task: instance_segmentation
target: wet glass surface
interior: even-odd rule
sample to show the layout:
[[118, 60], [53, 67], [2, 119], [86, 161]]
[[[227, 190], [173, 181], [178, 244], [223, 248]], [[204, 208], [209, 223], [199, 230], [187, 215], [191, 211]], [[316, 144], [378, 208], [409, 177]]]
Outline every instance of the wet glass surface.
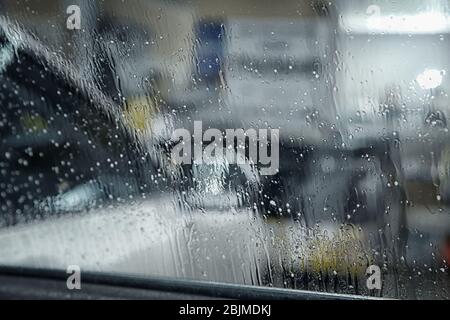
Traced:
[[[84, 270], [222, 282], [251, 285], [407, 299], [450, 299], [450, 144], [448, 126], [450, 80], [450, 8], [447, 1], [319, 1], [267, 0], [115, 1], [46, 1], [0, 0], [0, 265], [64, 269], [75, 264]], [[381, 289], [368, 282], [367, 272], [380, 269]], [[210, 158], [202, 157], [204, 149], [215, 147]]]

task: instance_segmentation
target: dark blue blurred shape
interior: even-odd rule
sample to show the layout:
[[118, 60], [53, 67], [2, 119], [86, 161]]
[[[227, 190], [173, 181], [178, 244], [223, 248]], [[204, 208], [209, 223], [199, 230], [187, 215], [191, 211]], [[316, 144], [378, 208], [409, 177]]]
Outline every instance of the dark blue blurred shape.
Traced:
[[196, 49], [197, 55], [197, 75], [209, 84], [217, 81], [220, 79], [220, 75], [224, 59], [225, 49], [224, 41], [225, 37], [225, 30], [223, 22], [219, 20], [213, 20], [211, 21], [202, 21], [198, 23], [195, 32], [196, 33], [197, 45]]

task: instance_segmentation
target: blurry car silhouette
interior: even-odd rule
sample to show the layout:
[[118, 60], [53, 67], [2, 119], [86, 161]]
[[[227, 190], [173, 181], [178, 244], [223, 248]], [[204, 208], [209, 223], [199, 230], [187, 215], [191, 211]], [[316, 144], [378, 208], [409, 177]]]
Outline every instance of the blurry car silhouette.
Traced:
[[[25, 33], [2, 21], [0, 32], [0, 50], [1, 56], [0, 80], [1, 126], [0, 165], [2, 180], [0, 187], [3, 198], [8, 200], [0, 207], [2, 224], [10, 225], [51, 212], [67, 211], [86, 208], [94, 202], [127, 197], [146, 190], [139, 190], [146, 182], [138, 181], [140, 176], [129, 172], [144, 170], [149, 173], [155, 172], [153, 165], [139, 153], [139, 144], [125, 124], [119, 107], [97, 88], [92, 81], [78, 77], [76, 72], [69, 63], [54, 56], [37, 41]], [[11, 37], [12, 32], [20, 33], [21, 37]], [[73, 198], [75, 193], [78, 200], [74, 202]], [[47, 201], [47, 196], [56, 201]]]

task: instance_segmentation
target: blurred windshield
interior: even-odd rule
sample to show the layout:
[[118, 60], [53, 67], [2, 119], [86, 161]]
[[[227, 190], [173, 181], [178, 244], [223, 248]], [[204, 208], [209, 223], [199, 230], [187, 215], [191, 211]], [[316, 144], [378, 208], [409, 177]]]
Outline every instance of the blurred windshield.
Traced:
[[450, 139], [447, 119], [450, 115], [450, 2], [446, 0], [409, 1], [235, 0], [136, 0], [132, 1], [0, 0], [0, 265], [64, 270], [73, 265], [87, 271], [185, 279], [403, 299], [450, 299]]

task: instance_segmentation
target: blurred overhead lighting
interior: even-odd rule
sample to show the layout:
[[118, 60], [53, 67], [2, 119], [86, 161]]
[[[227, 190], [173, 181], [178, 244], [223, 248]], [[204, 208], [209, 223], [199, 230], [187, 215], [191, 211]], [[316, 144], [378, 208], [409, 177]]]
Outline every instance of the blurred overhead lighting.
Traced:
[[401, 14], [383, 15], [382, 11], [372, 11], [362, 14], [357, 14], [343, 15], [341, 19], [341, 27], [351, 33], [365, 33], [388, 34], [430, 34], [450, 32], [450, 21], [449, 16], [439, 11], [434, 11], [424, 12], [417, 14]]
[[438, 87], [442, 84], [445, 73], [446, 72], [434, 69], [426, 69], [424, 72], [419, 75], [418, 76], [416, 80], [422, 89], [428, 90], [437, 88]]
[[382, 33], [433, 33], [445, 31], [449, 24], [448, 17], [439, 12], [428, 12], [416, 15], [382, 16], [384, 15], [376, 16], [369, 16], [367, 23], [370, 31]]

